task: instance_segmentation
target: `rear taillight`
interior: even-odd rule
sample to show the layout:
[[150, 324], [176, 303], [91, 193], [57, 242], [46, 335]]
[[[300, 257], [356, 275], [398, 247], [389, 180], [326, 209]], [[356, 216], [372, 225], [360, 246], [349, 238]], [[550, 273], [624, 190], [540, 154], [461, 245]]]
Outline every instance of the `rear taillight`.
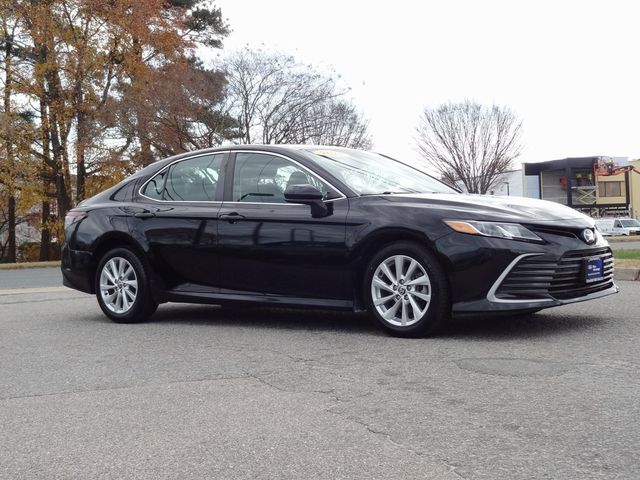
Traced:
[[65, 230], [70, 226], [76, 223], [77, 223], [87, 216], [87, 212], [81, 211], [70, 210], [65, 217], [65, 219], [64, 226]]

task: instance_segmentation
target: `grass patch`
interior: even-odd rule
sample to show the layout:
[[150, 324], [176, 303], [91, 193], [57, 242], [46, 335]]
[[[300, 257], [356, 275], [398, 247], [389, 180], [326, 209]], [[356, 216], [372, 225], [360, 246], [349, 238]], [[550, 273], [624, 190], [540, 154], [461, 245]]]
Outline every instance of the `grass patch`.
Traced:
[[615, 260], [621, 259], [619, 260], [640, 260], [640, 249], [614, 249], [613, 252]]
[[636, 235], [630, 235], [628, 236], [606, 236], [605, 239], [611, 243], [615, 244], [616, 243], [632, 242], [636, 242], [640, 241], [640, 236]]
[[622, 269], [640, 269], [640, 249], [614, 249], [613, 251], [615, 262], [615, 267], [617, 270]]

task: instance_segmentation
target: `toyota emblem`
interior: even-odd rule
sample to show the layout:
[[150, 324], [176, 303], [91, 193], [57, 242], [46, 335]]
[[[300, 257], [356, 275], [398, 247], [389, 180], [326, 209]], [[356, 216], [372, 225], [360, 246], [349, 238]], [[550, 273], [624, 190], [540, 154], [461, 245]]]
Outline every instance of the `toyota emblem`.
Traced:
[[581, 234], [583, 239], [587, 244], [591, 244], [595, 243], [596, 239], [596, 235], [592, 229], [584, 229]]

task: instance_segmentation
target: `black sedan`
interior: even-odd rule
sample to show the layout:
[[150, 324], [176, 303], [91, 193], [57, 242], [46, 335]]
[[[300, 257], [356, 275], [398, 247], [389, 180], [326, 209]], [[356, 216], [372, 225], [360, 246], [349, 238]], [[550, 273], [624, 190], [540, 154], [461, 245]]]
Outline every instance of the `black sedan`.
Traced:
[[115, 322], [140, 322], [151, 316], [161, 302], [262, 305], [367, 311], [384, 329], [398, 336], [417, 336], [431, 334], [452, 314], [506, 313], [521, 314], [568, 303], [593, 299], [615, 293], [612, 252], [590, 218], [562, 205], [533, 199], [460, 194], [420, 170], [380, 154], [336, 147], [251, 145], [219, 148], [187, 153], [159, 161], [78, 206], [66, 216], [62, 268], [65, 285], [95, 295], [102, 311]]

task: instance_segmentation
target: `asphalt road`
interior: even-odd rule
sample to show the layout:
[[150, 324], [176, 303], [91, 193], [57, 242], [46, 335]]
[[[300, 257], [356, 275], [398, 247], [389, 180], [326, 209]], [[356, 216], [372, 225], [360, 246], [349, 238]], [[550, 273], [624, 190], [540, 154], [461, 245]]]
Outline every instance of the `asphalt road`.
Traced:
[[0, 290], [16, 288], [33, 288], [58, 286], [62, 286], [62, 276], [59, 268], [34, 268], [31, 269], [0, 270]]
[[455, 321], [438, 338], [417, 340], [394, 339], [381, 333], [362, 315], [258, 309], [233, 311], [206, 306], [163, 305], [149, 324], [116, 326], [103, 317], [92, 297], [56, 287], [36, 293], [7, 294], [7, 286], [46, 287], [47, 274], [38, 275], [40, 282], [0, 271], [0, 416], [0, 478], [158, 479], [343, 478], [510, 480], [529, 479], [640, 479], [640, 347], [640, 282], [621, 282], [621, 294], [602, 300], [562, 307], [527, 317]]

